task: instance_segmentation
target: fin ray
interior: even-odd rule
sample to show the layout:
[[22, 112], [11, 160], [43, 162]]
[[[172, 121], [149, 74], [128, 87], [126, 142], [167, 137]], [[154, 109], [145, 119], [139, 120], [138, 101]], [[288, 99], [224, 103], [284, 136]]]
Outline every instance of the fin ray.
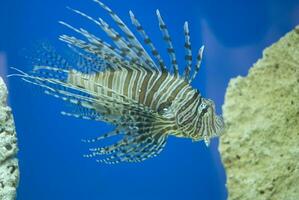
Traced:
[[151, 58], [140, 43], [136, 37], [126, 25], [119, 17], [116, 13], [112, 11], [109, 7], [100, 1], [96, 0], [93, 1], [97, 3], [102, 7], [102, 8], [108, 12], [111, 17], [121, 30], [125, 33], [129, 43], [133, 48], [133, 49], [138, 56], [146, 63], [150, 65], [152, 67], [156, 68], [155, 64], [154, 63]]
[[178, 73], [178, 66], [176, 57], [175, 52], [175, 50], [173, 46], [171, 38], [166, 25], [163, 20], [159, 11], [160, 10], [156, 10], [157, 18], [158, 16], [159, 27], [162, 33], [164, 41], [165, 41], [168, 47], [167, 50], [167, 52], [170, 58], [171, 64], [173, 68], [173, 73], [174, 71], [175, 77]]
[[197, 57], [197, 59], [195, 69], [193, 75], [190, 80], [189, 83], [193, 81], [196, 77], [197, 74], [199, 70], [201, 65], [202, 59], [204, 48], [204, 46], [202, 46], [199, 50]]
[[161, 70], [164, 71], [166, 70], [166, 67], [163, 60], [149, 37], [146, 33], [145, 31], [137, 19], [134, 15], [132, 11], [129, 12], [132, 23], [136, 28], [139, 33], [144, 40], [145, 44], [149, 46], [151, 50], [151, 52], [154, 57], [158, 62]]
[[184, 46], [185, 48], [185, 59], [186, 65], [184, 73], [184, 76], [185, 80], [189, 82], [190, 80], [190, 76], [192, 61], [192, 53], [190, 39], [190, 35], [189, 31], [188, 22], [185, 22], [184, 25], [185, 44]]

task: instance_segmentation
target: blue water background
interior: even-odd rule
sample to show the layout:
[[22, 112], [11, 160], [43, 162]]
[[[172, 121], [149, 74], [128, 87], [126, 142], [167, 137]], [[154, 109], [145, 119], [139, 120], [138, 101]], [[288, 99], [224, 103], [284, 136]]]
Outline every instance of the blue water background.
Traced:
[[[65, 104], [41, 93], [38, 89], [15, 78], [6, 79], [5, 75], [13, 72], [6, 67], [11, 66], [26, 70], [31, 68], [24, 56], [37, 41], [48, 41], [54, 46], [63, 46], [57, 39], [58, 35], [72, 32], [58, 24], [58, 20], [64, 20], [78, 27], [83, 27], [100, 36], [106, 37], [97, 26], [67, 10], [66, 6], [77, 8], [95, 17], [103, 17], [108, 23], [113, 23], [104, 10], [91, 1], [87, 0], [72, 1], [68, 0], [0, 0], [0, 73], [8, 84], [9, 92], [9, 103], [13, 109], [18, 135], [18, 141], [20, 150], [18, 155], [21, 173], [21, 178], [18, 190], [18, 200], [93, 200], [97, 199], [112, 200], [120, 199], [141, 200], [224, 200], [227, 196], [225, 185], [225, 174], [218, 151], [218, 139], [213, 140], [210, 147], [206, 147], [203, 142], [193, 143], [189, 139], [169, 138], [165, 150], [157, 157], [138, 164], [100, 165], [92, 160], [83, 158], [82, 154], [87, 152], [89, 146], [81, 143], [80, 139], [99, 135], [113, 128], [103, 123], [79, 120], [62, 116], [58, 113], [67, 108]], [[164, 0], [127, 0], [123, 1], [105, 0], [133, 30], [127, 12], [132, 9], [166, 60], [165, 46], [161, 38], [154, 10], [159, 8], [172, 36], [179, 58], [180, 66], [184, 67], [183, 24], [185, 20], [189, 21], [194, 54], [203, 43], [205, 45], [204, 60], [198, 77], [193, 85], [199, 89], [204, 96], [215, 100], [218, 113], [221, 113], [221, 106], [224, 101], [225, 90], [230, 78], [247, 74], [249, 68], [262, 54], [262, 50], [292, 29], [299, 21], [299, 1], [272, 0], [232, 1], [225, 0], [221, 1], [187, 0], [182, 1]]]

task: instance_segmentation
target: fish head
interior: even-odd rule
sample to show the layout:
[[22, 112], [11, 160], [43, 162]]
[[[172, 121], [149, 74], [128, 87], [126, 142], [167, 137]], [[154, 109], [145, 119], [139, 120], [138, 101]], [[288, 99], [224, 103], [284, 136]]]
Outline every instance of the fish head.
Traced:
[[215, 105], [213, 101], [209, 99], [202, 98], [202, 100], [198, 106], [197, 111], [197, 115], [196, 132], [192, 134], [192, 139], [196, 141], [200, 140], [204, 140], [204, 141], [208, 147], [210, 140], [210, 138], [216, 137], [222, 135], [224, 128], [224, 122], [222, 116], [216, 114], [216, 112]]

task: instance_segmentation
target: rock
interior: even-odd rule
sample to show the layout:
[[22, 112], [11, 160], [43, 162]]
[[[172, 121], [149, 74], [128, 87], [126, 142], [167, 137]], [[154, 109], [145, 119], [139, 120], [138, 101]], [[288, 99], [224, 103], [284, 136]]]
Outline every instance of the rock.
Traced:
[[19, 181], [19, 173], [18, 160], [16, 159], [16, 155], [18, 150], [17, 145], [17, 141], [14, 123], [13, 117], [10, 108], [6, 105], [7, 95], [7, 89], [3, 81], [0, 76], [0, 200], [12, 200], [16, 199], [16, 189], [18, 185]]
[[227, 182], [228, 196], [230, 200], [269, 200], [299, 200], [299, 26], [287, 34], [276, 43], [264, 51], [262, 59], [258, 60], [250, 70], [247, 77], [238, 77], [231, 80], [228, 86], [223, 107], [223, 115], [226, 125], [226, 130], [220, 141], [220, 151], [222, 156], [222, 160], [227, 174]]

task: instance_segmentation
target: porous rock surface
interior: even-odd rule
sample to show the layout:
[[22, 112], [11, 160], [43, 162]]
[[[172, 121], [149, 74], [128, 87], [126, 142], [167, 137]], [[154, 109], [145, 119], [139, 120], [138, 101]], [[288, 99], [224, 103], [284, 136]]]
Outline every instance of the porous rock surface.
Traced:
[[228, 86], [223, 107], [223, 115], [226, 125], [226, 130], [220, 141], [220, 150], [224, 166], [226, 170], [227, 178], [228, 200], [299, 200], [299, 26], [264, 51], [262, 59], [258, 60], [250, 70], [247, 77], [238, 77], [231, 80]]
[[17, 142], [15, 129], [13, 117], [10, 108], [6, 105], [7, 95], [7, 89], [3, 81], [0, 76], [0, 200], [12, 200], [16, 199], [16, 189], [18, 185], [19, 179], [19, 174], [18, 161], [15, 157], [18, 150], [17, 146]]

